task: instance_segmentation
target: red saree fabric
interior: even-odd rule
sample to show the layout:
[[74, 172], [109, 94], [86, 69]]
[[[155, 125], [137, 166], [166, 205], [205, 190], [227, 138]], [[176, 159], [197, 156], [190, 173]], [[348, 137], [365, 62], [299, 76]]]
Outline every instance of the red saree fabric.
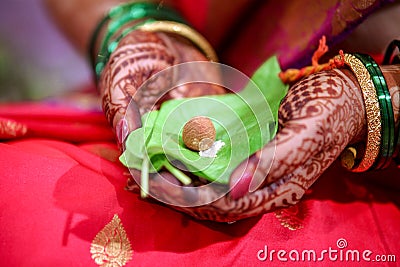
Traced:
[[[38, 103], [4, 104], [0, 106], [0, 136], [4, 141], [0, 145], [0, 266], [124, 266], [202, 266], [341, 266], [397, 266], [400, 260], [400, 219], [399, 172], [394, 165], [386, 171], [363, 174], [351, 174], [335, 164], [319, 178], [302, 201], [296, 206], [230, 224], [198, 221], [160, 204], [141, 200], [139, 196], [125, 190], [128, 172], [118, 161], [119, 151], [113, 134], [100, 110], [47, 101]], [[268, 51], [261, 49], [259, 54], [250, 56], [249, 49], [256, 50], [255, 44], [244, 44], [247, 37], [259, 28], [257, 23], [245, 30], [244, 39], [235, 41], [223, 57], [245, 72], [251, 72], [270, 51], [277, 51], [278, 41]], [[181, 9], [202, 32], [206, 32], [211, 20], [203, 18], [212, 1], [200, 1], [198, 9], [182, 1]], [[287, 64], [305, 56], [306, 52], [292, 50], [294, 54], [287, 54]], [[252, 19], [260, 20], [263, 8]], [[224, 42], [213, 36], [213, 42], [217, 45]], [[271, 7], [273, 1], [267, 1], [265, 8]]]
[[[96, 136], [78, 143], [60, 139], [76, 138], [73, 127], [89, 118], [92, 122], [89, 131], [104, 127], [105, 122], [100, 112], [81, 110], [45, 104], [1, 106], [0, 113], [3, 118], [11, 111], [22, 116], [28, 128], [36, 118], [35, 108], [46, 110], [47, 116], [43, 124], [56, 124], [60, 119], [60, 114], [64, 114], [63, 121], [70, 121], [73, 131], [59, 135], [53, 128], [42, 128], [42, 137], [37, 136], [11, 140], [0, 144], [1, 157], [0, 164], [1, 175], [0, 260], [2, 266], [97, 266], [92, 258], [91, 245], [97, 234], [117, 215], [126, 234], [126, 239], [118, 239], [114, 242], [130, 243], [132, 258], [125, 266], [229, 266], [246, 266], [281, 265], [286, 258], [288, 266], [307, 266], [311, 264], [358, 266], [363, 265], [382, 266], [382, 262], [375, 262], [377, 257], [399, 261], [400, 249], [398, 245], [400, 215], [398, 190], [377, 185], [374, 181], [391, 178], [398, 179], [398, 170], [393, 166], [387, 171], [376, 173], [357, 175], [343, 171], [339, 166], [332, 166], [317, 182], [302, 201], [294, 207], [250, 219], [229, 224], [196, 221], [167, 207], [141, 200], [138, 196], [124, 190], [127, 176], [125, 168], [118, 163], [119, 151], [113, 140], [104, 135]], [[115, 240], [115, 233], [106, 231], [104, 240]], [[35, 127], [43, 122], [34, 122]], [[116, 257], [124, 258], [120, 252]]]

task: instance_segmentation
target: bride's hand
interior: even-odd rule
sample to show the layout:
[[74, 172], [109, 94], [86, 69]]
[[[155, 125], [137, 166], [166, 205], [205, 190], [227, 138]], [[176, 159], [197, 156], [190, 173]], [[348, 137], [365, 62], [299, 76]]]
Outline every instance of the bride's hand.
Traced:
[[[204, 95], [221, 94], [226, 91], [220, 86], [185, 84], [172, 89], [175, 82], [171, 79], [162, 77], [152, 82], [145, 90], [141, 90], [141, 85], [153, 75], [167, 68], [180, 63], [195, 61], [208, 61], [205, 56], [187, 40], [177, 36], [168, 35], [163, 33], [154, 33], [137, 30], [132, 32], [122, 39], [117, 48], [111, 55], [107, 64], [100, 77], [99, 85], [104, 110], [107, 118], [115, 130], [119, 142], [122, 146], [129, 132], [141, 127], [141, 115], [150, 110], [157, 109], [162, 101], [169, 99], [188, 97], [194, 97]], [[205, 69], [197, 69], [192, 72], [178, 73], [174, 79], [183, 79], [188, 80], [192, 77], [207, 76], [211, 79], [217, 79], [218, 73], [213, 73]]]

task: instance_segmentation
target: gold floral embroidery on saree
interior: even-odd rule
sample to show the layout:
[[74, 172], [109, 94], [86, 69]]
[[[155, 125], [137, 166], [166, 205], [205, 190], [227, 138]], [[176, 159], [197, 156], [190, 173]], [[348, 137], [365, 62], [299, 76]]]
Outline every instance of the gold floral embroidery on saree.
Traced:
[[298, 230], [304, 228], [304, 222], [306, 218], [307, 218], [309, 213], [309, 209], [304, 201], [301, 201], [295, 205], [275, 211], [275, 215], [276, 217], [279, 221], [281, 225], [291, 230]]
[[131, 245], [124, 228], [118, 215], [114, 215], [112, 221], [105, 226], [96, 236], [93, 241], [91, 245], [90, 252], [95, 263], [102, 267], [121, 267], [126, 265], [132, 258], [133, 251], [132, 250]]

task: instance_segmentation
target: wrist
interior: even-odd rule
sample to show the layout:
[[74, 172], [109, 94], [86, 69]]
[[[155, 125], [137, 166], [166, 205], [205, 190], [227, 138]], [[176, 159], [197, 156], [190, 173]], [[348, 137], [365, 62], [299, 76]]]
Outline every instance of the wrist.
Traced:
[[354, 144], [364, 140], [366, 137], [367, 130], [367, 126], [365, 112], [365, 106], [363, 102], [363, 98], [360, 85], [356, 77], [352, 71], [348, 69], [337, 69], [336, 72], [341, 73], [342, 78], [347, 80], [347, 83], [344, 83], [344, 86], [348, 86], [348, 88], [344, 88], [344, 90], [351, 91], [354, 95], [354, 99], [357, 99], [358, 102], [353, 106], [356, 107], [352, 109], [353, 114], [350, 116], [354, 116], [358, 120], [354, 120], [354, 124], [351, 131], [349, 131], [350, 138], [349, 144]]

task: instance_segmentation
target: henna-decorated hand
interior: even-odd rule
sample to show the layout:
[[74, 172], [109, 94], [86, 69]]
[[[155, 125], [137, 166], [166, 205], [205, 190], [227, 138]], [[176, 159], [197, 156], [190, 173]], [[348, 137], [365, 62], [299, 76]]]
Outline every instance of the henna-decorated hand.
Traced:
[[[219, 221], [232, 221], [265, 213], [281, 207], [285, 207], [297, 203], [308, 189], [316, 180], [333, 162], [348, 144], [365, 138], [366, 124], [364, 106], [360, 89], [357, 81], [350, 71], [344, 70], [332, 70], [311, 75], [293, 86], [281, 104], [279, 112], [279, 130], [274, 142], [270, 143], [239, 166], [231, 176], [230, 194], [212, 203], [198, 207], [181, 207], [180, 209], [200, 219], [209, 219]], [[390, 87], [396, 119], [399, 113], [398, 103], [399, 95], [398, 85]], [[202, 191], [202, 195], [208, 194]], [[274, 157], [269, 156], [274, 153]]]
[[[99, 85], [103, 106], [106, 116], [116, 133], [119, 142], [121, 145], [129, 133], [141, 126], [141, 115], [152, 109], [157, 109], [162, 101], [173, 98], [194, 97], [203, 95], [220, 94], [225, 93], [224, 89], [218, 86], [209, 86], [188, 84], [180, 86], [167, 92], [176, 81], [168, 79], [158, 79], [147, 86], [145, 90], [139, 90], [142, 84], [156, 73], [176, 64], [193, 61], [207, 61], [206, 57], [187, 41], [179, 37], [160, 33], [145, 32], [137, 30], [132, 32], [120, 41], [118, 48], [112, 54], [101, 76]], [[192, 72], [177, 73], [175, 79], [181, 79], [190, 80], [191, 77], [206, 76], [216, 80], [219, 73], [211, 73], [207, 70], [197, 69]], [[209, 77], [216, 76], [216, 78]]]
[[348, 143], [363, 138], [365, 126], [364, 107], [361, 93], [356, 80], [348, 77], [352, 77], [351, 73], [335, 70], [315, 74], [299, 82], [290, 89], [279, 110], [279, 130], [274, 142], [270, 143], [236, 169], [231, 178], [231, 191], [229, 195], [213, 203], [196, 208], [181, 208], [196, 217], [221, 221], [232, 221], [257, 215], [296, 203], [313, 183], [331, 164], [340, 154]]

